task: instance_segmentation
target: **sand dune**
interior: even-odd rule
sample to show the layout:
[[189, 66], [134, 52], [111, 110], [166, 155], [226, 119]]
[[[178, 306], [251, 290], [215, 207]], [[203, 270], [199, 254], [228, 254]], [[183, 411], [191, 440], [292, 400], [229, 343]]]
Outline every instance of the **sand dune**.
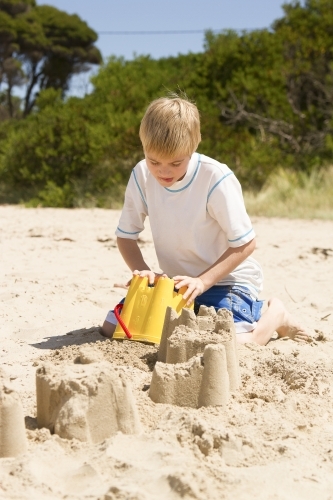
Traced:
[[[11, 390], [18, 394], [22, 403], [27, 435], [27, 450], [16, 458], [0, 458], [0, 499], [97, 499], [101, 500], [206, 499], [323, 499], [333, 499], [333, 222], [253, 218], [258, 245], [255, 255], [264, 268], [265, 278], [264, 300], [275, 294], [284, 301], [288, 308], [315, 336], [316, 342], [301, 344], [288, 340], [274, 340], [265, 347], [248, 344], [238, 348], [242, 381], [241, 388], [233, 393], [226, 407], [185, 408], [151, 402], [148, 389], [157, 355], [157, 347], [129, 341], [120, 342], [107, 340], [99, 335], [98, 328], [107, 313], [123, 296], [124, 290], [113, 287], [114, 283], [123, 283], [129, 279], [129, 273], [116, 248], [114, 231], [120, 212], [103, 210], [27, 209], [2, 205], [0, 209], [1, 279], [0, 283], [1, 313], [1, 365]], [[59, 368], [74, 364], [83, 348], [89, 348], [98, 361], [112, 363], [131, 384], [142, 431], [132, 434], [118, 433], [98, 443], [64, 439], [44, 428], [37, 429], [35, 371], [46, 364]], [[142, 250], [148, 262], [158, 270], [148, 226], [141, 238]]]

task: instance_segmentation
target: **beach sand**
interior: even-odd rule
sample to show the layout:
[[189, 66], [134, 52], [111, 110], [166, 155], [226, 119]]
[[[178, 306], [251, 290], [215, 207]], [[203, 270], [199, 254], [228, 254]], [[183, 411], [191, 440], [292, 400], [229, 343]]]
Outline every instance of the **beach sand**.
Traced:
[[[158, 347], [130, 341], [121, 342], [105, 339], [97, 332], [107, 313], [123, 296], [125, 291], [112, 285], [128, 281], [130, 275], [117, 250], [114, 232], [120, 212], [97, 209], [27, 209], [17, 206], [0, 206], [1, 300], [1, 366], [22, 403], [27, 435], [27, 449], [15, 458], [0, 458], [0, 499], [93, 499], [108, 500], [193, 499], [282, 500], [333, 499], [333, 221], [252, 218], [257, 237], [257, 247], [254, 256], [264, 268], [265, 286], [261, 299], [277, 296], [317, 340], [311, 343], [297, 343], [291, 340], [273, 340], [264, 348], [251, 343], [238, 347], [242, 381], [241, 388], [233, 393], [226, 407], [185, 408], [151, 402], [148, 391]], [[132, 386], [142, 430], [135, 434], [118, 433], [98, 443], [64, 439], [44, 428], [38, 429], [36, 421], [36, 370], [47, 363], [52, 366], [72, 365], [83, 347], [89, 347], [99, 360], [115, 364]], [[150, 232], [148, 226], [139, 240], [144, 256], [154, 269], [158, 269]]]

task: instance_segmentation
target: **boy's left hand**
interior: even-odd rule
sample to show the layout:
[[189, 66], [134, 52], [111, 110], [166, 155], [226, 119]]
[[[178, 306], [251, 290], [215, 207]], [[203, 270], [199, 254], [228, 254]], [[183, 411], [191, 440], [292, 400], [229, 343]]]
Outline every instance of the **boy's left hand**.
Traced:
[[205, 286], [203, 282], [200, 278], [196, 277], [180, 276], [174, 276], [173, 279], [175, 283], [175, 288], [178, 289], [185, 286], [187, 289], [183, 296], [184, 300], [188, 299], [186, 305], [191, 305], [195, 298], [200, 295], [205, 291]]

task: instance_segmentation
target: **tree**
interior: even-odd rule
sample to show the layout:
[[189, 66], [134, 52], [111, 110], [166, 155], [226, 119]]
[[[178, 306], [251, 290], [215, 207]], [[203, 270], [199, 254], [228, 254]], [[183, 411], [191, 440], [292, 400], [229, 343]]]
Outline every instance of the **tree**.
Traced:
[[17, 38], [15, 22], [13, 17], [27, 11], [29, 8], [29, 2], [14, 0], [0, 0], [0, 88], [2, 83], [5, 83], [7, 87], [5, 94], [6, 98], [4, 102], [2, 99], [2, 111], [6, 103], [7, 111], [5, 115], [9, 113], [9, 116], [13, 116], [14, 108], [12, 100], [12, 90], [15, 85], [21, 85], [23, 81], [21, 63], [12, 56], [19, 49], [16, 38]]
[[274, 23], [273, 27], [277, 36], [283, 40], [283, 57], [286, 63], [284, 72], [286, 81], [287, 98], [293, 113], [292, 132], [295, 151], [306, 153], [321, 153], [325, 155], [325, 144], [327, 136], [333, 133], [332, 121], [333, 113], [333, 0], [307, 0], [303, 7], [298, 0], [284, 6], [285, 16]]
[[100, 53], [94, 45], [98, 35], [83, 21], [76, 15], [70, 15], [55, 8], [47, 5], [37, 6], [34, 0], [0, 0], [0, 61], [2, 81], [7, 84], [8, 106], [12, 116], [12, 107], [11, 100], [13, 87], [21, 85], [25, 79], [27, 85], [25, 94], [23, 116], [28, 115], [33, 108], [39, 91], [48, 88], [60, 89], [63, 96], [68, 89], [71, 78], [75, 74], [89, 69], [91, 64], [98, 64], [102, 61]]

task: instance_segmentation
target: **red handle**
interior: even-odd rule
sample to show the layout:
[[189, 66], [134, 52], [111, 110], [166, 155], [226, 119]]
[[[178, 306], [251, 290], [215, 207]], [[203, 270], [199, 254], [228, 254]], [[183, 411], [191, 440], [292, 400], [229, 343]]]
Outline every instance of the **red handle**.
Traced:
[[120, 325], [123, 330], [128, 338], [130, 339], [132, 338], [132, 334], [131, 334], [121, 318], [120, 313], [123, 307], [123, 304], [121, 303], [117, 305], [116, 305], [114, 309], [114, 311], [116, 318]]

